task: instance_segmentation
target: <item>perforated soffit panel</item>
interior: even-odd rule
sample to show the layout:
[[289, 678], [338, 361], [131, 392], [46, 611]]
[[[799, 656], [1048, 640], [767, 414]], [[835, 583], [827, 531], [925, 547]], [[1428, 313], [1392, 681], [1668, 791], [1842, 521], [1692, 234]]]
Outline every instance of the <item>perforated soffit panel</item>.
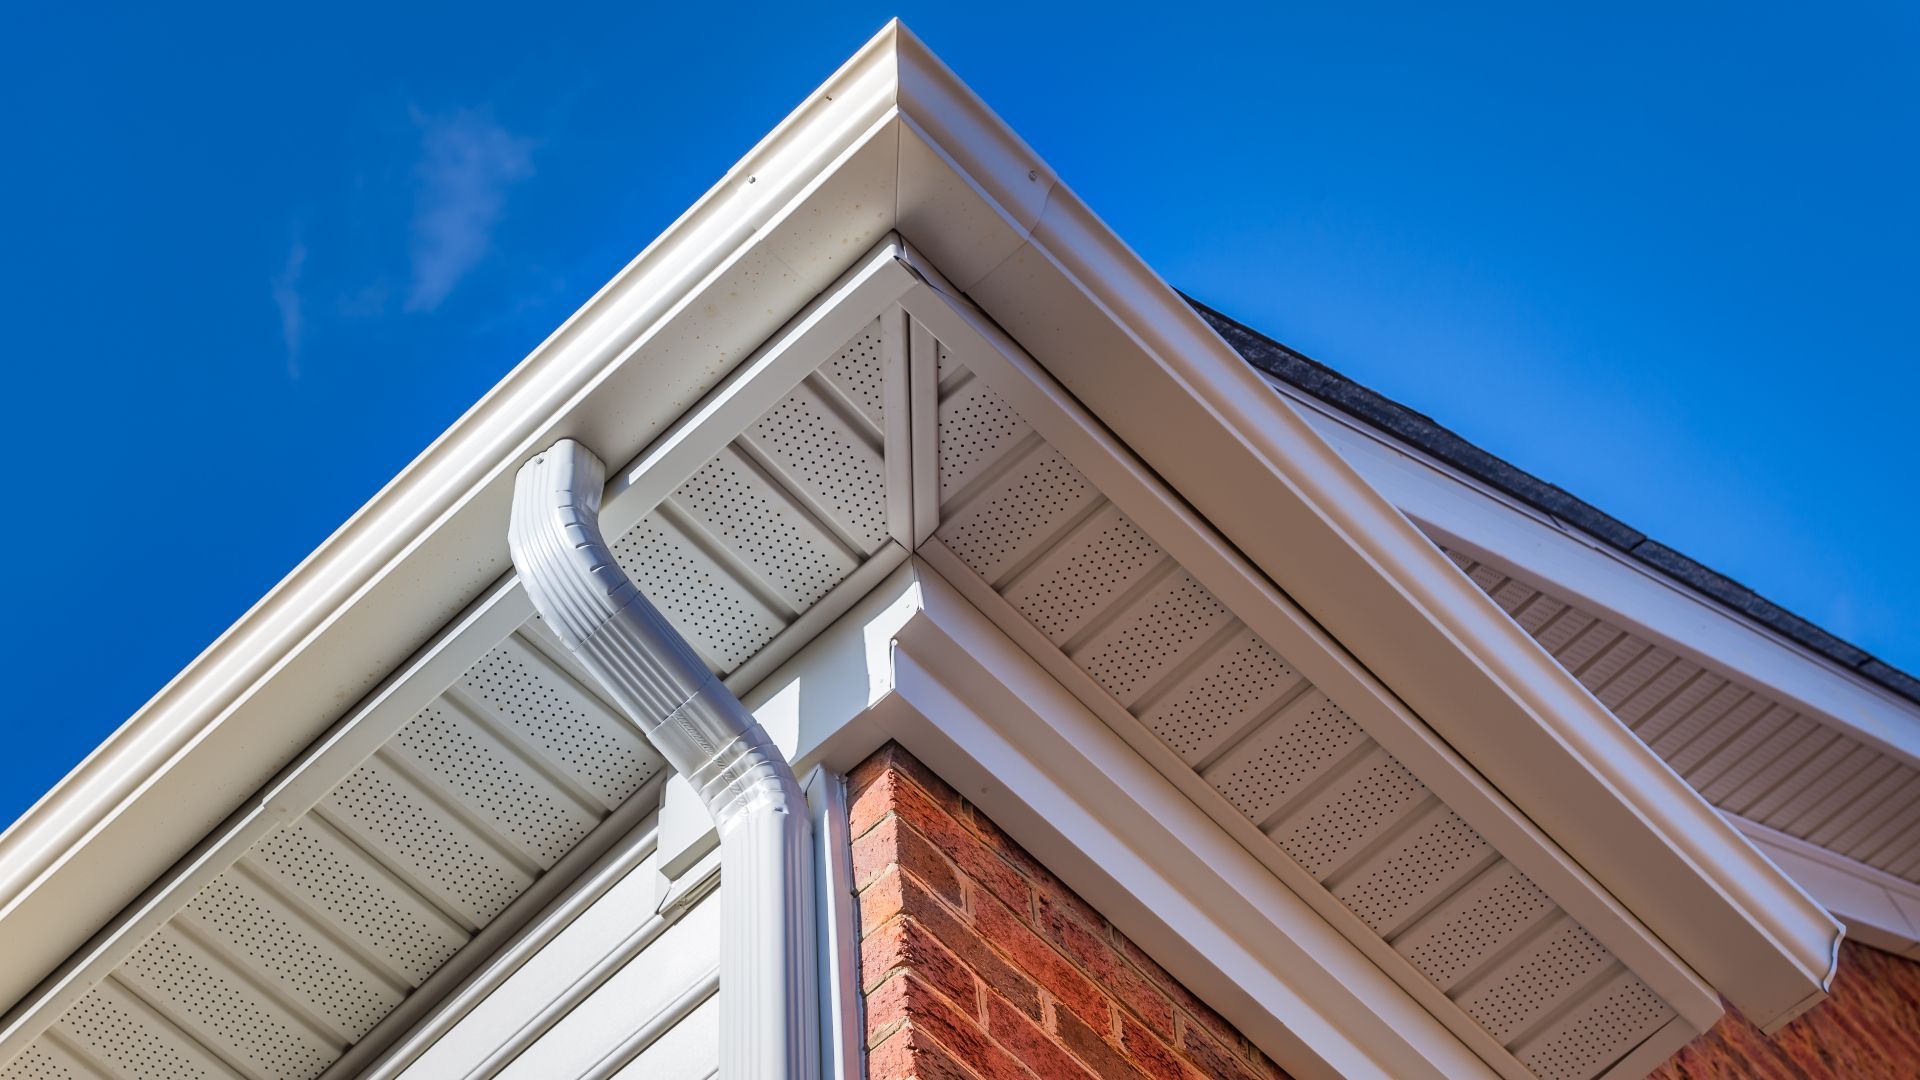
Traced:
[[1495, 568], [1450, 551], [1448, 556], [1594, 695], [1715, 806], [1913, 882], [1920, 883], [1920, 771], [1772, 698], [1740, 680], [1715, 672]]
[[943, 353], [940, 380], [939, 483], [943, 517], [936, 538], [1121, 707], [1157, 736], [1261, 832], [1535, 1075], [1556, 1079], [1595, 1077], [1674, 1018], [1675, 1011], [1369, 735], [1340, 705], [1308, 681], [1141, 530], [982, 380]]
[[[536, 626], [502, 640], [309, 810], [246, 851], [4, 1068], [0, 1080], [107, 1077], [140, 1080], [237, 1076], [266, 1080], [317, 1077], [664, 766], [649, 744], [573, 676]], [[615, 543], [616, 554], [718, 673], [736, 672], [887, 544], [881, 325], [870, 324]]]

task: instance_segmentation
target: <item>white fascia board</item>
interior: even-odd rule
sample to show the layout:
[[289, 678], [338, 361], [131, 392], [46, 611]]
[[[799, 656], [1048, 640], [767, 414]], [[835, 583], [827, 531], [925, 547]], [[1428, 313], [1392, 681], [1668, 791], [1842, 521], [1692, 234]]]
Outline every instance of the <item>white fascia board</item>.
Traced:
[[[501, 579], [384, 682], [202, 842], [25, 997], [0, 1022], [0, 1062], [33, 1038], [126, 957], [206, 885], [273, 829], [301, 816], [486, 654], [517, 630], [546, 640], [554, 658], [585, 686], [598, 685], [545, 623], [534, 619], [534, 607], [517, 574]], [[623, 531], [647, 515], [766, 410], [920, 280], [902, 265], [898, 239], [888, 237], [846, 272], [744, 361], [610, 484], [602, 519]], [[899, 545], [888, 545], [855, 570], [726, 679], [729, 688], [750, 685], [858, 600], [908, 557]], [[697, 800], [693, 813], [704, 823], [693, 832], [713, 831], [710, 816]], [[343, 1061], [364, 1061], [369, 1053], [363, 1039]], [[671, 801], [662, 814], [662, 838], [673, 833]], [[543, 892], [554, 870], [531, 890]], [[408, 1003], [395, 1016], [418, 1010]]]
[[1920, 767], [1920, 708], [1832, 662], [1644, 567], [1529, 508], [1522, 507], [1397, 440], [1338, 413], [1285, 385], [1277, 387], [1301, 408], [1315, 428], [1386, 497], [1434, 537], [1469, 556], [1487, 559], [1535, 585], [1775, 698], [1908, 763]]
[[[965, 291], [1096, 418], [1522, 811], [1699, 973], [1764, 1028], [1776, 1027], [1821, 999], [1832, 978], [1841, 931], [1830, 915], [1759, 853], [1453, 566], [1424, 534], [1384, 498], [1064, 186], [1057, 184], [1023, 245]], [[974, 157], [949, 145], [949, 157], [967, 169]], [[907, 240], [931, 255], [930, 245], [903, 228]]]
[[1848, 936], [1867, 945], [1920, 961], [1920, 886], [1755, 822], [1731, 814], [1728, 819], [1766, 855], [1789, 874], [1845, 924]]
[[[1227, 545], [1175, 495], [1168, 491], [1036, 366], [1017, 346], [968, 307], [930, 285], [909, 291], [901, 302], [930, 327], [976, 377], [984, 380], [1129, 518], [1313, 685], [1327, 693], [1385, 748], [1699, 1030], [1706, 1030], [1722, 1013], [1720, 997], [1639, 921], [1351, 656]], [[919, 552], [954, 586], [1210, 816], [1258, 855], [1302, 895], [1330, 906], [1321, 913], [1338, 926], [1352, 915], [1309, 877], [1294, 883], [1289, 875], [1302, 873], [1163, 743], [1089, 680], [1081, 670], [962, 564], [936, 540]], [[1487, 1035], [1371, 931], [1355, 921], [1348, 935], [1416, 997], [1431, 991], [1428, 1007], [1464, 1026], [1462, 1037], [1471, 1044]], [[1511, 1061], [1497, 1042], [1484, 1050]]]
[[922, 560], [913, 559], [746, 697], [757, 719], [800, 766], [847, 771], [890, 739], [898, 741], [949, 782], [1167, 969], [1296, 1077], [1492, 1077], [1497, 1073], [1089, 710]]

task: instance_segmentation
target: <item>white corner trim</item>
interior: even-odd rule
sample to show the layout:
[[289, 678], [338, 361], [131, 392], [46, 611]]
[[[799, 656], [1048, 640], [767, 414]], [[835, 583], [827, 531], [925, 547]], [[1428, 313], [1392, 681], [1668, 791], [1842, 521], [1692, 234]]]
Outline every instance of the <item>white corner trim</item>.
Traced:
[[865, 1035], [859, 968], [859, 929], [855, 900], [848, 795], [843, 775], [816, 767], [809, 776], [806, 789], [813, 816], [816, 865], [821, 1031], [821, 1076], [826, 1080], [861, 1080], [865, 1072]]
[[1845, 924], [1847, 936], [1873, 947], [1920, 961], [1920, 886], [1761, 824], [1730, 814], [1728, 819], [1763, 852]]
[[751, 694], [759, 718], [797, 761], [847, 770], [894, 738], [959, 790], [1151, 955], [1296, 1077], [1493, 1077], [1497, 1073], [1039, 666], [925, 562], [916, 557]]

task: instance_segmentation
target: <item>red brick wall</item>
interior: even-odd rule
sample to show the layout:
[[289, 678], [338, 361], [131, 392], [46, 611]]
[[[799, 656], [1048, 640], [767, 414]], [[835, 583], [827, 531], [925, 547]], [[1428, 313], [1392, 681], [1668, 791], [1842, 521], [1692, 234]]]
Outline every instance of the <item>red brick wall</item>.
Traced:
[[1843, 945], [1840, 966], [1830, 998], [1768, 1038], [1732, 1011], [1709, 1031], [1663, 1065], [1653, 1076], [1663, 1080], [1907, 1080], [1920, 1076], [1920, 964], [1847, 941]]
[[861, 927], [861, 970], [871, 1080], [1003, 1080], [1116, 1080], [1141, 1077], [1186, 1080], [1274, 1080], [1285, 1076], [1222, 1018], [1194, 997], [975, 809], [903, 750], [890, 744], [850, 775], [853, 861]]

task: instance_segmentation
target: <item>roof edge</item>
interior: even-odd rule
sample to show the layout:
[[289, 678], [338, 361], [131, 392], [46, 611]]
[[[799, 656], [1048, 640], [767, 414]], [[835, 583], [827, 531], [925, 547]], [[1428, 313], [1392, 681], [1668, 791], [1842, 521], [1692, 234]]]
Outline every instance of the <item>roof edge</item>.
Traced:
[[[508, 569], [504, 524], [513, 471], [539, 448], [565, 435], [585, 438], [617, 455], [633, 455], [892, 226], [900, 25], [884, 27], [577, 311], [0, 836], [0, 951], [11, 961], [0, 974], [0, 1010], [12, 1004], [358, 703]], [[714, 286], [752, 298], [753, 316], [721, 328], [691, 302]], [[683, 358], [692, 369], [647, 387], [649, 362], [666, 353]], [[636, 401], [615, 415], [589, 397], [617, 383]], [[816, 250], [821, 228], [846, 241]]]
[[[1830, 981], [1840, 925], [1693, 792], [1468, 581], [1229, 346], [1203, 317], [1147, 267], [1065, 185], [1056, 183], [1028, 240], [966, 292], [1115, 434], [1569, 853], [1746, 1014], [1765, 1024], [1815, 1001]], [[1572, 814], [1566, 804], [1577, 789], [1608, 808]], [[1195, 433], [1215, 426], [1231, 434], [1198, 450]], [[944, 147], [963, 170], [975, 164], [966, 147]], [[1275, 497], [1248, 500], [1255, 483]], [[1422, 670], [1445, 655], [1463, 662]], [[929, 246], [903, 227], [908, 242]]]
[[1479, 447], [1442, 424], [1269, 337], [1189, 295], [1180, 294], [1250, 365], [1349, 415], [1388, 434], [1497, 491], [1576, 529], [1645, 567], [1773, 633], [1912, 703], [1920, 706], [1920, 679], [1887, 663], [1733, 579], [1661, 543], [1563, 489]]

